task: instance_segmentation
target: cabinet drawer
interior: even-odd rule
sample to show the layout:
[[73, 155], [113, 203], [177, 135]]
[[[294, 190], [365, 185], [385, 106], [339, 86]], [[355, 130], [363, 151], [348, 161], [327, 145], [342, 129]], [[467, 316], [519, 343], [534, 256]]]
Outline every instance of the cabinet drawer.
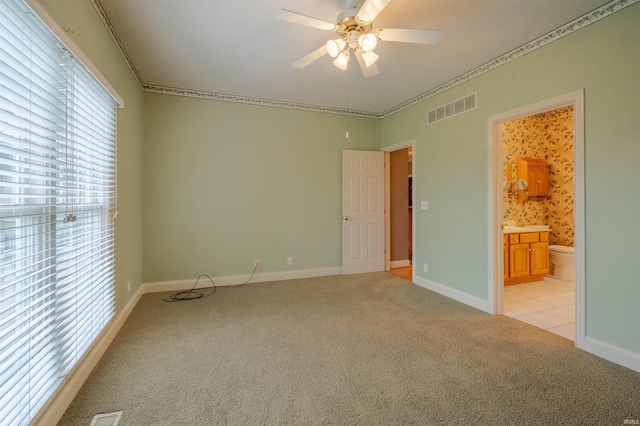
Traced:
[[520, 243], [525, 243], [538, 242], [539, 240], [539, 233], [535, 232], [533, 233], [526, 233], [520, 234]]
[[549, 241], [549, 233], [547, 232], [541, 232], [540, 235], [539, 241], [541, 242], [545, 242]]
[[512, 244], [518, 244], [519, 242], [519, 234], [510, 234], [508, 235], [509, 239], [509, 243]]

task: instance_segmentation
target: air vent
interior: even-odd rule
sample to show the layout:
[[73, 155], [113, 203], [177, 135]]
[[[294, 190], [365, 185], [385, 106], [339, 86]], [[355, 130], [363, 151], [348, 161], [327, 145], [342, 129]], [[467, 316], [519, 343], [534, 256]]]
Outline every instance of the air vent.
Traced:
[[117, 412], [107, 413], [95, 415], [93, 419], [90, 426], [117, 426], [121, 418], [122, 410]]
[[476, 93], [474, 93], [456, 100], [452, 102], [429, 111], [427, 124], [431, 124], [476, 108]]

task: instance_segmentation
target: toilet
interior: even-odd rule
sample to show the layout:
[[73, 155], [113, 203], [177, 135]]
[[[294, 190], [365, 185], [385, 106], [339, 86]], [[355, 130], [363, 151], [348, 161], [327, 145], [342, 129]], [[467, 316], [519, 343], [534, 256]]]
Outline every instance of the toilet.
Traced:
[[570, 281], [575, 281], [575, 266], [574, 262], [575, 256], [575, 251], [574, 247], [571, 247], [559, 245], [549, 245], [549, 251], [550, 271], [549, 276], [558, 279]]

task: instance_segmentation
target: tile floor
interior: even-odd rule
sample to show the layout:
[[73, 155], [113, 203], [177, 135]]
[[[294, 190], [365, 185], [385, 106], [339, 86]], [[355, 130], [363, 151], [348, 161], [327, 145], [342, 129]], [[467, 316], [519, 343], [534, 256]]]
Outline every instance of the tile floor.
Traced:
[[503, 311], [505, 315], [544, 329], [569, 339], [575, 342], [575, 282], [565, 281], [544, 276], [544, 281], [504, 286], [503, 296]]

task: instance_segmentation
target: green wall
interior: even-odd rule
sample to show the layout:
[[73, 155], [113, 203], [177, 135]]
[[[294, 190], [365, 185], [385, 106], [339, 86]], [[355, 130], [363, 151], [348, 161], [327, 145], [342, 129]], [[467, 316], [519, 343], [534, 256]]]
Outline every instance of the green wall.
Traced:
[[[125, 106], [117, 111], [118, 190], [118, 215], [116, 219], [116, 310], [119, 311], [126, 303], [142, 283], [142, 164], [143, 118], [142, 114], [143, 100], [143, 93], [132, 73], [90, 1], [86, 0], [40, 0], [40, 2], [54, 19], [63, 27], [74, 31], [67, 33], [95, 65], [124, 100]], [[127, 287], [128, 282], [132, 283], [130, 293]]]
[[[417, 142], [414, 182], [416, 200], [429, 200], [429, 211], [417, 210], [415, 263], [429, 262], [429, 274], [416, 267], [419, 276], [482, 299], [487, 299], [488, 242], [488, 162], [487, 117], [582, 88], [585, 92], [586, 240], [586, 282], [587, 336], [640, 354], [640, 213], [640, 86], [637, 79], [640, 68], [640, 4], [636, 4], [509, 63], [382, 120], [349, 118], [350, 139], [343, 137], [348, 122], [344, 116], [143, 93], [89, 0], [40, 0], [44, 6], [85, 52], [125, 100], [125, 108], [118, 110], [117, 310], [121, 309], [142, 282], [191, 279], [204, 272], [216, 277], [249, 274], [255, 258], [262, 258], [261, 273], [341, 266], [341, 149], [374, 149], [415, 138]], [[479, 108], [427, 127], [426, 111], [476, 91]], [[295, 260], [291, 267], [285, 263], [289, 255]]]
[[[217, 278], [252, 273], [255, 258], [261, 258], [260, 273], [341, 267], [341, 153], [343, 149], [379, 150], [379, 120], [348, 117], [349, 139], [344, 138], [348, 119], [344, 116], [146, 93], [144, 112], [145, 141], [144, 146], [144, 282], [192, 279], [203, 273]], [[293, 257], [293, 265], [287, 265], [287, 257]]]
[[[429, 263], [429, 273], [416, 268], [418, 276], [486, 300], [488, 296], [488, 162], [489, 150], [487, 121], [490, 116], [582, 89], [585, 94], [586, 286], [586, 336], [640, 354], [640, 213], [640, 42], [640, 4], [636, 4], [548, 45], [382, 120], [381, 125], [381, 141], [384, 146], [415, 138], [418, 144], [413, 156], [417, 167], [413, 178], [416, 202], [429, 200], [429, 211], [417, 210], [416, 249], [414, 260], [415, 264]], [[474, 92], [478, 93], [476, 109], [431, 125], [426, 125], [427, 111]]]

